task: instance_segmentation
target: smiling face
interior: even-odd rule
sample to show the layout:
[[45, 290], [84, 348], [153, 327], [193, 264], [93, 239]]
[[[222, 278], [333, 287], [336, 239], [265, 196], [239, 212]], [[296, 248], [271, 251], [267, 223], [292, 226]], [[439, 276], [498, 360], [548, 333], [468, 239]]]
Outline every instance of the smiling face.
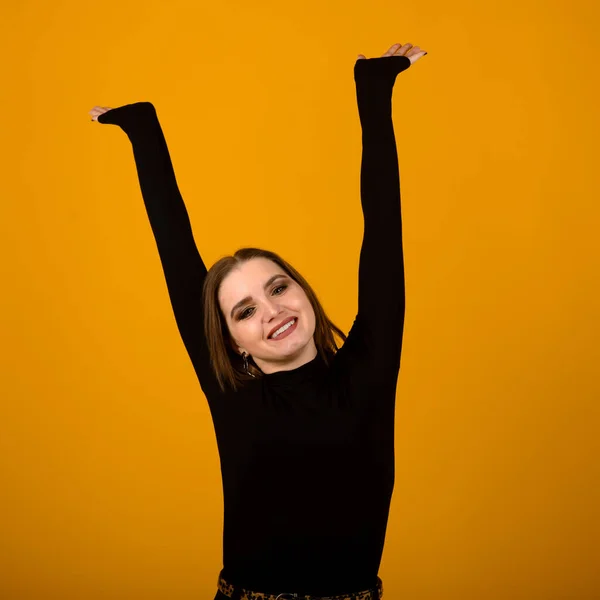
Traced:
[[[317, 351], [314, 338], [316, 320], [314, 310], [303, 288], [290, 277], [273, 261], [263, 258], [254, 258], [239, 265], [226, 276], [219, 289], [219, 303], [237, 352], [249, 354], [260, 369], [265, 373], [296, 368], [315, 358]], [[277, 335], [273, 335], [282, 326], [289, 323], [288, 328]]]

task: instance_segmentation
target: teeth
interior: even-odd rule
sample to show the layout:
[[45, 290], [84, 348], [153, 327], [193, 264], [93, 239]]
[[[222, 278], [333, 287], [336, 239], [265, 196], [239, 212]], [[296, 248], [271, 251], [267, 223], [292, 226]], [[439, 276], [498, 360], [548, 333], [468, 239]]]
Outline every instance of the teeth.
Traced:
[[285, 325], [276, 331], [272, 336], [272, 338], [276, 338], [278, 335], [282, 333], [290, 327], [295, 323], [295, 319], [292, 320]]

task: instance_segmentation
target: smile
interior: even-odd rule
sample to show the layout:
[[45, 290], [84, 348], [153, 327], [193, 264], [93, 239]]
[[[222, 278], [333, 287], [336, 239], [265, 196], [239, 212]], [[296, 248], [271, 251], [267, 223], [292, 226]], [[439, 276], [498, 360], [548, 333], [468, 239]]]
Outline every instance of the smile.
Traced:
[[288, 336], [296, 329], [297, 325], [297, 320], [298, 319], [294, 318], [278, 329], [268, 338], [276, 341], [284, 338]]

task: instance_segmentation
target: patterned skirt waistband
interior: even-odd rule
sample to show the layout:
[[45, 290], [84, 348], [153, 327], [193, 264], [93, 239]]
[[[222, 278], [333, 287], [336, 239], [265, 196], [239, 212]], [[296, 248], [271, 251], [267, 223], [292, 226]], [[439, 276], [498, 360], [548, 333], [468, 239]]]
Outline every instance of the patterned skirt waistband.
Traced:
[[378, 576], [376, 587], [371, 589], [353, 593], [325, 597], [321, 597], [305, 595], [300, 595], [296, 593], [292, 593], [268, 594], [235, 587], [226, 581], [220, 573], [218, 583], [218, 589], [222, 593], [233, 600], [377, 600], [383, 598], [383, 586], [382, 581]]

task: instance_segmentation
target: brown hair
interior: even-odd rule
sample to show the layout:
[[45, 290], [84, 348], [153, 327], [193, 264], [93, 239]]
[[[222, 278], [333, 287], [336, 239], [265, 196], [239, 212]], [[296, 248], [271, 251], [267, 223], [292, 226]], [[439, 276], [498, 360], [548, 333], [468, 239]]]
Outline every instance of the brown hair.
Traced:
[[[272, 252], [256, 248], [240, 248], [233, 255], [221, 258], [210, 269], [205, 279], [203, 290], [204, 328], [212, 366], [221, 389], [225, 391], [228, 384], [235, 392], [242, 384], [254, 378], [244, 371], [243, 358], [234, 350], [233, 341], [219, 303], [218, 294], [221, 285], [226, 276], [236, 267], [245, 262], [255, 258], [265, 258], [275, 263], [304, 290], [314, 310], [316, 319], [314, 341], [319, 354], [327, 364], [338, 349], [334, 336], [336, 335], [345, 342], [346, 336], [327, 316], [321, 304], [312, 288], [296, 269], [278, 255]], [[248, 369], [256, 378], [260, 378], [262, 373], [249, 357]]]

